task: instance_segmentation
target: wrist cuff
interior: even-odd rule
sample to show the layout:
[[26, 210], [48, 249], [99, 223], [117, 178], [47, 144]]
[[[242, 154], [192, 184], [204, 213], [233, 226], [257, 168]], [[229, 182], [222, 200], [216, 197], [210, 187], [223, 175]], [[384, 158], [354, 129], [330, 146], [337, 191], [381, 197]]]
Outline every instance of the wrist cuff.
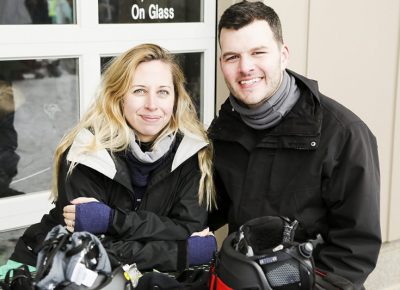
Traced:
[[112, 213], [112, 209], [107, 205], [101, 202], [90, 202], [76, 205], [75, 225], [74, 230], [75, 232], [86, 231], [94, 234], [98, 234], [107, 232], [107, 231]]
[[208, 264], [212, 259], [217, 249], [217, 243], [215, 238], [212, 234], [204, 237], [197, 236], [193, 236], [188, 239], [188, 258], [190, 266], [197, 265]]

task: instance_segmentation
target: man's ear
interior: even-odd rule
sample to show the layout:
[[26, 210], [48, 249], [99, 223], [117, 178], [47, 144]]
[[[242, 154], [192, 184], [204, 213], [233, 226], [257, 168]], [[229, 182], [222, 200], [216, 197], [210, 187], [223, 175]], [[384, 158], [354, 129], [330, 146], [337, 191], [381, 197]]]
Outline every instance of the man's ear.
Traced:
[[283, 44], [281, 48], [281, 65], [283, 69], [286, 69], [288, 65], [289, 61], [289, 49], [287, 45], [285, 44]]

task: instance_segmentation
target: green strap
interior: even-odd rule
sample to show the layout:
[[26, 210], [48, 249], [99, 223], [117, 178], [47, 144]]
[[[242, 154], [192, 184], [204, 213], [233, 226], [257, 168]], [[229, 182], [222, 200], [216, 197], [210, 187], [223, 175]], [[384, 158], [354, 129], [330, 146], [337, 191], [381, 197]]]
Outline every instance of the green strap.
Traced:
[[[9, 259], [5, 265], [0, 266], [0, 279], [3, 280], [9, 270], [18, 268], [24, 264]], [[28, 265], [27, 265], [30, 272], [36, 272], [36, 268], [32, 266]]]

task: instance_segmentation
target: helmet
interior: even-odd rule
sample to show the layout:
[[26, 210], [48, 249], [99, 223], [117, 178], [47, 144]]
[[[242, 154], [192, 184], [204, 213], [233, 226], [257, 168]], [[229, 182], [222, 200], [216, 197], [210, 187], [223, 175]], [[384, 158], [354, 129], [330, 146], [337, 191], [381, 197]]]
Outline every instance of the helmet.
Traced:
[[94, 235], [88, 232], [79, 232], [69, 233], [63, 226], [59, 225], [51, 230], [46, 237], [43, 247], [38, 255], [36, 281], [35, 285], [37, 289], [49, 290], [54, 288], [59, 289], [89, 289], [120, 290], [131, 289], [131, 284], [130, 277], [121, 266], [117, 267], [114, 271], [111, 271], [111, 265], [107, 253], [100, 240]]
[[297, 221], [291, 221], [286, 218], [266, 216], [252, 220], [241, 226], [239, 230], [235, 233], [230, 234], [224, 241], [220, 251], [217, 254], [212, 270], [213, 275], [211, 279], [211, 284], [210, 289], [222, 290], [223, 289], [238, 289], [293, 290], [297, 289], [306, 290], [313, 289], [314, 281], [314, 266], [312, 258], [312, 244], [308, 242], [299, 244], [293, 241], [294, 232], [297, 226]]

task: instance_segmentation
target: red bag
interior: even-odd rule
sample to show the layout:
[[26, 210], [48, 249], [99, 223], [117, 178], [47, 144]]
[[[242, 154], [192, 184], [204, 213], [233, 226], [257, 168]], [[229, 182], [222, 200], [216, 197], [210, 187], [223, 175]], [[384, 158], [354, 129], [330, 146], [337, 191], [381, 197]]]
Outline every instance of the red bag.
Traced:
[[233, 288], [231, 288], [224, 283], [216, 274], [214, 270], [214, 266], [212, 266], [210, 270], [211, 275], [210, 280], [210, 290], [233, 290]]

